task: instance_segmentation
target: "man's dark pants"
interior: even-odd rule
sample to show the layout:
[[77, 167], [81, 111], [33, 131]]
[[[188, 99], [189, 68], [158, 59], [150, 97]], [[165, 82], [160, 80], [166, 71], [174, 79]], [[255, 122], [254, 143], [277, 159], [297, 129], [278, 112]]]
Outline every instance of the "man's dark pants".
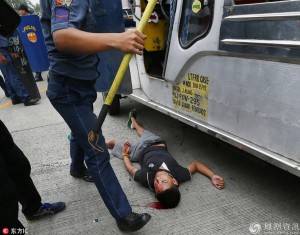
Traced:
[[12, 137], [8, 130], [2, 121], [0, 119], [0, 232], [4, 227], [9, 228], [24, 228], [18, 219], [18, 202], [20, 202], [22, 206], [22, 211], [24, 215], [31, 216], [41, 207], [41, 198], [30, 177], [31, 166], [27, 158], [14, 142]]

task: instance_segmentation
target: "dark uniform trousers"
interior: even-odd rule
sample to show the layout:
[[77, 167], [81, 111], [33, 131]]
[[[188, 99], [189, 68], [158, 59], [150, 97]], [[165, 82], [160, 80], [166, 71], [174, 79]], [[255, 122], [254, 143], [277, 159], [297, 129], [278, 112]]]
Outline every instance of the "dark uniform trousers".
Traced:
[[41, 207], [41, 198], [30, 177], [31, 166], [27, 158], [14, 142], [12, 137], [8, 130], [2, 121], [0, 119], [0, 232], [4, 228], [24, 228], [18, 219], [18, 201], [22, 206], [22, 211], [24, 215], [31, 216]]
[[20, 80], [12, 58], [7, 48], [0, 48], [0, 53], [5, 57], [7, 61], [7, 65], [1, 64], [0, 62], [0, 68], [4, 76], [5, 81], [7, 90], [11, 97], [11, 100], [21, 100], [23, 103], [29, 96], [29, 95], [25, 88], [23, 84]]
[[128, 201], [110, 164], [110, 157], [102, 133], [99, 134], [97, 145], [101, 147], [103, 151], [98, 151], [91, 146], [88, 140], [88, 134], [95, 126], [97, 119], [96, 115], [93, 112], [93, 104], [97, 98], [97, 94], [94, 87], [95, 81], [74, 79], [62, 76], [59, 76], [50, 72], [49, 74], [48, 83], [47, 95], [54, 108], [55, 108], [65, 121], [71, 130], [72, 138], [70, 143], [71, 159], [72, 160], [71, 167], [71, 171], [79, 171], [84, 169], [84, 160], [97, 188], [103, 200], [111, 214], [116, 220], [126, 218], [132, 211]]

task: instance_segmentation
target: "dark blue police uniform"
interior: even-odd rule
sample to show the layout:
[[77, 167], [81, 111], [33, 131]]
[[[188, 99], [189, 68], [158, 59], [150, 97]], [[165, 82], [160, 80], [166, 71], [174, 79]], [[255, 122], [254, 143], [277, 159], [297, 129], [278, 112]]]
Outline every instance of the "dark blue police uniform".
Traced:
[[0, 35], [0, 53], [5, 57], [7, 61], [7, 65], [5, 65], [0, 63], [0, 68], [4, 76], [4, 78], [6, 82], [6, 87], [9, 94], [13, 102], [14, 101], [20, 101], [24, 102], [28, 99], [29, 95], [24, 86], [19, 79], [17, 72], [14, 65], [13, 60], [9, 52], [8, 47], [8, 39]]
[[58, 1], [45, 0], [41, 2], [41, 21], [50, 61], [49, 81], [48, 86], [47, 95], [54, 108], [59, 112], [70, 128], [72, 133], [71, 146], [71, 171], [84, 171], [84, 160], [102, 198], [113, 217], [117, 219], [125, 219], [132, 211], [131, 207], [120, 185], [110, 164], [110, 158], [102, 132], [99, 137], [97, 145], [102, 147], [102, 153], [96, 150], [88, 143], [88, 134], [94, 127], [96, 123], [96, 116], [93, 112], [93, 102], [95, 102], [97, 95], [94, 86], [95, 81], [99, 75], [97, 68], [99, 60], [96, 54], [75, 54], [59, 52], [56, 48], [53, 41], [52, 33], [57, 30], [69, 28], [74, 28], [89, 32], [94, 32], [95, 28], [95, 21], [91, 11], [89, 1], [76, 0]]

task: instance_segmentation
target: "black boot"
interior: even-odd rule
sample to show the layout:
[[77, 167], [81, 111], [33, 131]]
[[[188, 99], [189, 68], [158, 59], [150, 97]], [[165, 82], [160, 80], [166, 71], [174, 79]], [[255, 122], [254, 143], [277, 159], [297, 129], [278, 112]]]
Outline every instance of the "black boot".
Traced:
[[12, 104], [15, 105], [22, 103], [23, 102], [19, 99], [14, 99], [13, 101], [12, 99]]
[[116, 221], [119, 229], [124, 232], [129, 231], [134, 232], [132, 231], [136, 231], [140, 229], [145, 225], [147, 224], [147, 223], [151, 218], [152, 217], [148, 214], [147, 213], [139, 214], [132, 212], [125, 219]]
[[81, 178], [85, 181], [90, 182], [94, 182], [91, 175], [89, 173], [87, 169], [85, 169], [85, 170], [81, 172], [77, 172], [73, 171], [70, 170], [70, 175], [76, 178]]
[[24, 105], [26, 106], [30, 106], [36, 104], [39, 100], [39, 98], [33, 98], [29, 97], [24, 101]]
[[43, 81], [42, 77], [35, 77], [35, 82]]
[[41, 74], [41, 72], [36, 72], [35, 76], [35, 80], [36, 82], [43, 81]]

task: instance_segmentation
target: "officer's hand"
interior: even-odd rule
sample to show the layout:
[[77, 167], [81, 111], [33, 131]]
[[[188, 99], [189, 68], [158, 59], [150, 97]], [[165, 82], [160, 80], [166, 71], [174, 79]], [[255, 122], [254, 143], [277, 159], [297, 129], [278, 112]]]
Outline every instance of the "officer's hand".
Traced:
[[141, 55], [143, 54], [144, 44], [144, 40], [148, 37], [136, 29], [133, 30], [129, 30], [123, 33], [120, 33], [120, 34], [118, 49], [124, 52], [137, 54]]
[[8, 62], [7, 61], [5, 57], [0, 53], [0, 62], [5, 65], [7, 65]]

